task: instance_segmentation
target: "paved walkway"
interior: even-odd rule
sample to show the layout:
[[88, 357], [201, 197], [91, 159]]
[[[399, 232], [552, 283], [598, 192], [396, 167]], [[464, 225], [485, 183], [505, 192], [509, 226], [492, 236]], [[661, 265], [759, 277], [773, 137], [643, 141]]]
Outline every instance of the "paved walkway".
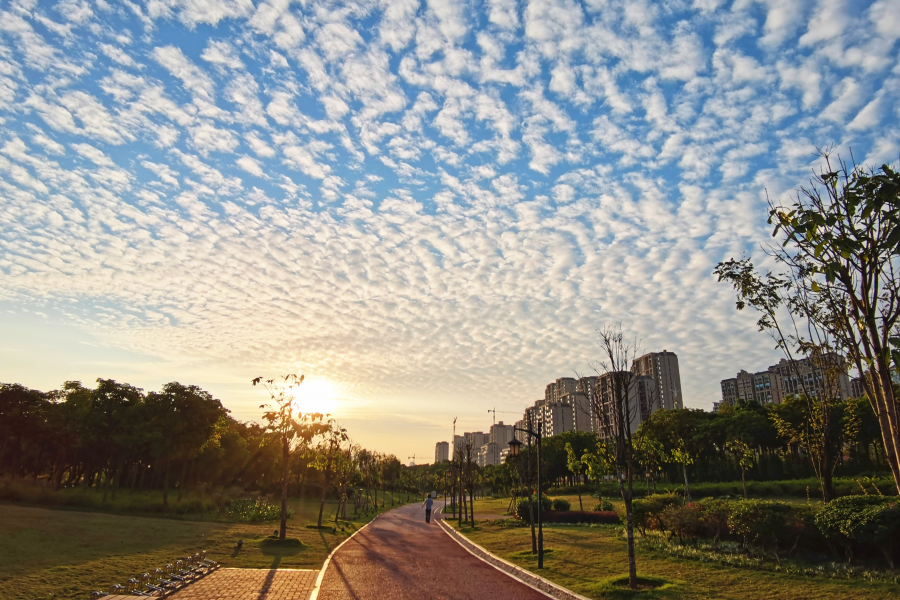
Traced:
[[[314, 570], [262, 569], [242, 569], [220, 568], [165, 598], [173, 600], [308, 600], [319, 571]], [[105, 600], [134, 600], [135, 596], [111, 596]]]
[[385, 513], [342, 546], [334, 555], [325, 572], [318, 600], [431, 600], [436, 599], [459, 600], [547, 600], [546, 596], [519, 582], [479, 560], [444, 533], [436, 522], [424, 523], [424, 509], [414, 504]]

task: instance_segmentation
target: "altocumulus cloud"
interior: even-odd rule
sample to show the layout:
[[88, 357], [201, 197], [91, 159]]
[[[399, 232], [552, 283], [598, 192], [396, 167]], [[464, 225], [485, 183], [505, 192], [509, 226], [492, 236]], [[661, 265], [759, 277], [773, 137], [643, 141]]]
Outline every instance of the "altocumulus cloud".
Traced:
[[195, 0], [153, 0], [141, 3], [18, 0], [0, 5], [0, 297], [8, 311], [37, 306], [51, 309], [116, 346], [149, 355], [213, 361], [226, 369], [313, 369], [365, 396], [454, 397], [475, 410], [486, 397], [519, 405], [540, 395], [547, 380], [587, 368], [597, 326], [620, 319], [648, 350], [667, 348], [680, 354], [687, 405], [708, 407], [717, 394], [717, 381], [743, 366], [764, 366], [774, 353], [747, 316], [734, 314], [731, 291], [712, 279], [715, 262], [756, 248], [769, 234], [764, 225], [765, 193], [782, 198], [805, 181], [816, 164], [815, 145], [832, 145], [869, 163], [897, 160], [900, 137], [900, 1], [857, 2], [838, 0], [619, 2], [601, 0], [316, 2]]

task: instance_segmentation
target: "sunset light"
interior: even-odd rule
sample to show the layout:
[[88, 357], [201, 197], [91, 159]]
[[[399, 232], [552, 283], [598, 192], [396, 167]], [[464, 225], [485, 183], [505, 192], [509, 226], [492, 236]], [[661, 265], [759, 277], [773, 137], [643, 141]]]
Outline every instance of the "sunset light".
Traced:
[[322, 379], [306, 378], [302, 384], [294, 388], [294, 408], [303, 413], [324, 413], [340, 419], [338, 396], [340, 392], [337, 386], [328, 380]]

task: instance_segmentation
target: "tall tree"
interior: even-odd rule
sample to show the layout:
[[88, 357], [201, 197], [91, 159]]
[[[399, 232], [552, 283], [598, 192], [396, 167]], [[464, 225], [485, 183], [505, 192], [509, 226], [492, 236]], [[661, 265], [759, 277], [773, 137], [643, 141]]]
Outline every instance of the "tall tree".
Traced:
[[[826, 151], [822, 153], [825, 165], [788, 205], [770, 203], [769, 223], [775, 225], [773, 235], [782, 243], [767, 250], [782, 272], [760, 274], [749, 258], [720, 263], [715, 270], [720, 279], [732, 283], [738, 293], [738, 310], [749, 304], [763, 313], [759, 328], [773, 332], [781, 348], [811, 354], [810, 349], [829, 359], [821, 368], [843, 369], [830, 356], [846, 356], [859, 373], [881, 429], [887, 463], [900, 493], [900, 416], [891, 374], [900, 371], [900, 197], [900, 173], [887, 165], [875, 170], [833, 162]], [[779, 311], [786, 308], [795, 319], [793, 331], [786, 331], [778, 324]], [[828, 407], [820, 407], [822, 436], [832, 429]]]

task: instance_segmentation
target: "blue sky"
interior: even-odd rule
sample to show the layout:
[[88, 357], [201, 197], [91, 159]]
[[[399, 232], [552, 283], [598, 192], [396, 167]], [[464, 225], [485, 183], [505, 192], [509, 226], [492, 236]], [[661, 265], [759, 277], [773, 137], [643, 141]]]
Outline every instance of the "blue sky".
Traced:
[[242, 419], [255, 418], [259, 397], [248, 381], [259, 374], [306, 372], [359, 441], [404, 456], [431, 452], [458, 415], [462, 430], [484, 429], [491, 423], [485, 409], [520, 410], [556, 377], [588, 372], [598, 326], [620, 320], [647, 351], [666, 349], [679, 354], [686, 405], [707, 408], [719, 397], [718, 382], [740, 369], [761, 370], [779, 357], [749, 315], [735, 313], [732, 292], [711, 275], [717, 261], [758, 250], [768, 238], [765, 197], [787, 200], [819, 164], [815, 147], [830, 147], [867, 165], [896, 161], [900, 153], [900, 1], [858, 2], [823, 0], [621, 2], [605, 1], [373, 2], [77, 1], [0, 3], [0, 379], [48, 389], [70, 379], [114, 378], [152, 389], [172, 379], [206, 386]]

